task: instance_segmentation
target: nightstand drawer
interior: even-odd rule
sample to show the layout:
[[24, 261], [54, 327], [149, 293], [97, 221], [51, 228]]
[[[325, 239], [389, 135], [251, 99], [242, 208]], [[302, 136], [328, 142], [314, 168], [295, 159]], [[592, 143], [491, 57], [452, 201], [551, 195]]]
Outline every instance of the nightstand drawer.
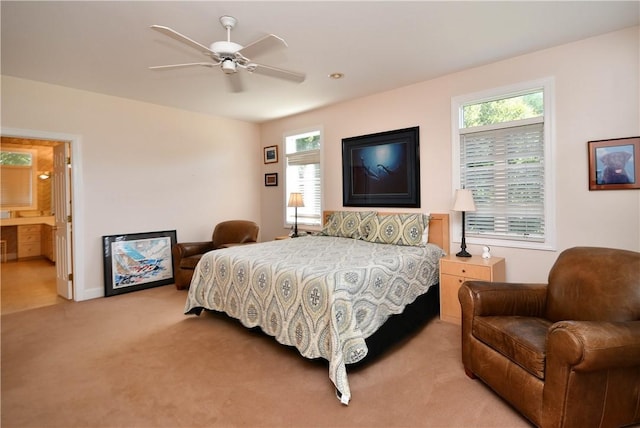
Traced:
[[440, 259], [440, 316], [441, 320], [461, 325], [461, 309], [458, 297], [458, 293], [459, 289], [464, 282], [469, 280], [492, 281], [505, 281], [505, 258], [493, 257], [489, 259], [484, 259], [478, 256], [474, 256], [467, 258], [460, 258], [453, 255], [449, 255]]
[[466, 263], [460, 263], [450, 262], [448, 263], [443, 263], [441, 267], [441, 273], [444, 274], [452, 275], [481, 280], [491, 280], [491, 267], [489, 266], [474, 265]]

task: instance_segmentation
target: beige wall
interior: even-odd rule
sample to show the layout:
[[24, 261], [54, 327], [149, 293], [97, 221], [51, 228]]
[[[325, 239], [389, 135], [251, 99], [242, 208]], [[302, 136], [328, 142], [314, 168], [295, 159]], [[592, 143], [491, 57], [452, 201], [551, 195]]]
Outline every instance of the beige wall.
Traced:
[[[342, 207], [341, 153], [341, 138], [413, 126], [420, 126], [421, 186], [422, 212], [449, 212], [452, 201], [451, 97], [548, 77], [555, 78], [555, 151], [557, 234], [557, 250], [580, 245], [603, 246], [640, 250], [640, 190], [589, 192], [588, 187], [587, 141], [640, 135], [639, 78], [640, 28], [636, 27], [472, 69], [391, 91], [355, 100], [261, 125], [261, 139], [264, 146], [281, 143], [284, 132], [320, 125], [324, 128], [324, 209], [338, 209]], [[538, 251], [492, 247], [492, 254], [507, 257], [507, 279], [513, 281], [546, 282], [548, 270], [557, 257], [557, 251]], [[268, 239], [287, 231], [283, 227], [284, 185], [274, 188], [262, 188], [262, 237]], [[263, 166], [263, 172], [284, 172], [283, 156], [277, 166]], [[473, 254], [481, 254], [479, 246], [469, 246]], [[457, 227], [458, 215], [452, 213], [453, 227]], [[335, 84], [349, 85], [349, 77]], [[453, 243], [451, 249], [459, 248], [459, 243]]]
[[74, 190], [77, 207], [74, 217], [77, 235], [77, 261], [82, 264], [76, 272], [77, 301], [101, 296], [103, 292], [103, 262], [100, 238], [105, 235], [171, 230], [176, 230], [180, 241], [203, 240], [209, 238], [216, 223], [233, 217], [260, 221], [260, 201], [262, 153], [257, 124], [224, 119], [103, 95], [3, 76], [2, 81], [2, 127], [47, 133], [60, 133], [77, 136], [74, 163], [74, 174], [79, 174]]

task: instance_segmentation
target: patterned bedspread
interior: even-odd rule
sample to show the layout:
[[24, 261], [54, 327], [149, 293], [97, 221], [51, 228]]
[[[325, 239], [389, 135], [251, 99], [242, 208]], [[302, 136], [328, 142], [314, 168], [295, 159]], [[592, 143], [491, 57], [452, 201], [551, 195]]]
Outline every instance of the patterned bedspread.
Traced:
[[341, 401], [347, 405], [351, 397], [345, 365], [359, 361], [368, 354], [365, 339], [371, 335], [393, 314], [401, 313], [406, 306], [438, 282], [438, 260], [444, 253], [439, 247], [429, 244], [425, 247], [405, 246], [372, 243], [361, 240], [324, 236], [307, 236], [294, 239], [280, 240], [218, 250], [205, 254], [196, 268], [185, 305], [185, 313], [199, 313], [204, 309], [222, 311], [239, 320], [247, 327], [259, 327], [282, 344], [295, 346], [304, 357], [313, 358], [322, 357], [329, 361], [329, 376], [336, 387]]

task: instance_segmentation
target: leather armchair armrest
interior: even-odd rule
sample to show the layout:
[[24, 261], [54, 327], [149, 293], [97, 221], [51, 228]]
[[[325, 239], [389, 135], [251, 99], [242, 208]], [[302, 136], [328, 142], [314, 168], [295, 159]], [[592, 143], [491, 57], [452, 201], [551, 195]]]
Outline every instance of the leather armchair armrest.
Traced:
[[543, 317], [545, 312], [547, 284], [529, 284], [479, 281], [466, 281], [460, 288], [458, 294], [459, 300], [462, 306], [463, 314], [475, 316], [516, 316]]
[[174, 254], [180, 258], [183, 258], [199, 254], [203, 254], [214, 249], [213, 241], [209, 241], [205, 242], [201, 242], [179, 243], [174, 246], [175, 252]]
[[561, 321], [556, 323], [550, 328], [547, 343], [547, 356], [562, 364], [563, 363], [577, 371], [594, 371], [613, 368], [640, 366], [640, 321], [618, 322], [574, 321]]

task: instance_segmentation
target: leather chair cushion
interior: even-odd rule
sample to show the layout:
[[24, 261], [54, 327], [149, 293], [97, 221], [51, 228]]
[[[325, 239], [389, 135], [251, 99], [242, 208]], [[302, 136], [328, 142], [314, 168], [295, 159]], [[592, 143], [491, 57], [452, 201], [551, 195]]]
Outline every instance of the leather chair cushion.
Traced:
[[185, 269], [195, 269], [195, 268], [197, 264], [200, 260], [202, 256], [202, 254], [197, 254], [199, 255], [188, 256], [190, 257], [185, 257], [180, 260], [180, 268]]
[[542, 318], [515, 316], [487, 316], [483, 317], [475, 316], [473, 324], [473, 336], [538, 378], [544, 380], [545, 356], [545, 345], [548, 330], [552, 323]]

